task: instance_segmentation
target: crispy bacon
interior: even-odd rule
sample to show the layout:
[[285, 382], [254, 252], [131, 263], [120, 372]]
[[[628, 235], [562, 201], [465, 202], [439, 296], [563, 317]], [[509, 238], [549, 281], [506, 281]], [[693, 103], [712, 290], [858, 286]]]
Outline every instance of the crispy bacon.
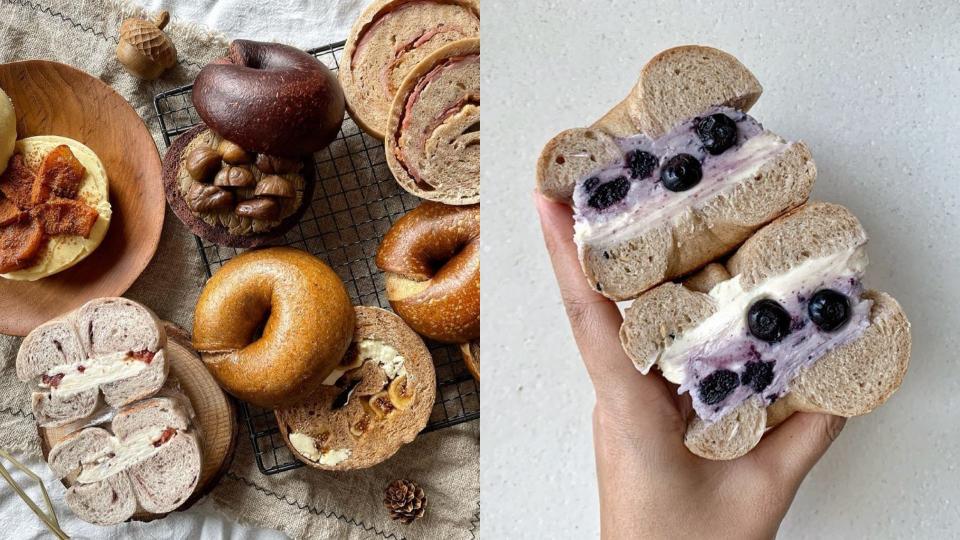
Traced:
[[21, 219], [16, 222], [0, 227], [0, 273], [10, 272], [33, 266], [35, 257], [39, 254], [47, 239], [39, 222], [28, 215], [26, 219]]
[[128, 352], [127, 356], [138, 361], [142, 361], [149, 365], [154, 358], [156, 353], [148, 350], [143, 350], [139, 351], [132, 351]]
[[51, 235], [65, 234], [88, 237], [99, 215], [95, 209], [85, 203], [79, 201], [66, 199], [52, 199], [33, 208], [30, 213], [40, 221], [46, 234]]
[[38, 172], [32, 193], [32, 203], [37, 204], [47, 201], [53, 195], [69, 199], [76, 198], [85, 173], [85, 167], [80, 163], [67, 145], [59, 145], [46, 156]]
[[65, 374], [63, 373], [58, 373], [51, 376], [44, 373], [41, 378], [42, 383], [52, 388], [57, 388], [63, 378]]
[[12, 202], [19, 208], [23, 210], [29, 209], [32, 205], [32, 200], [31, 195], [36, 176], [28, 167], [21, 154], [14, 154], [9, 161], [6, 169], [0, 179], [0, 191]]
[[176, 432], [176, 429], [171, 427], [167, 427], [162, 433], [160, 438], [152, 443], [154, 447], [158, 447], [167, 442], [171, 439]]

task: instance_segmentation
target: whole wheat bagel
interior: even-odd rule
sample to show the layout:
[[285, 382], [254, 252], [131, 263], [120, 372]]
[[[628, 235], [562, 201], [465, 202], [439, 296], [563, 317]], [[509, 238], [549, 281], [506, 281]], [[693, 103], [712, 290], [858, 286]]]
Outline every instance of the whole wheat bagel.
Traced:
[[440, 342], [461, 343], [478, 339], [480, 334], [480, 267], [479, 252], [480, 230], [480, 205], [457, 207], [426, 201], [415, 209], [400, 218], [385, 235], [376, 257], [377, 266], [386, 273], [386, 286], [388, 298], [395, 312], [420, 334]]
[[193, 346], [201, 355], [208, 368], [224, 389], [240, 399], [266, 409], [295, 404], [309, 396], [337, 366], [352, 338], [355, 322], [354, 312], [342, 281], [329, 267], [313, 256], [293, 248], [270, 248], [241, 254], [229, 261], [207, 282], [197, 302], [194, 317]]

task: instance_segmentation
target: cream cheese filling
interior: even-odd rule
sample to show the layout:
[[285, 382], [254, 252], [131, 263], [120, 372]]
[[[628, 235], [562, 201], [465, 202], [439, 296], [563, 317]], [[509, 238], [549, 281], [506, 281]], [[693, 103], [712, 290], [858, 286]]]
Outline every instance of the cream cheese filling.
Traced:
[[368, 361], [376, 362], [385, 373], [389, 380], [408, 375], [405, 366], [405, 358], [393, 346], [378, 340], [366, 339], [355, 343], [357, 351], [357, 357], [361, 360], [346, 367], [341, 366], [334, 369], [323, 382], [324, 385], [332, 386], [349, 370], [358, 368]]
[[291, 432], [288, 437], [291, 443], [297, 451], [299, 453], [312, 461], [328, 466], [334, 466], [344, 461], [350, 457], [351, 453], [351, 449], [332, 449], [324, 451], [316, 447], [315, 439], [308, 435], [297, 432]]
[[686, 375], [686, 365], [694, 348], [702, 356], [709, 356], [712, 348], [719, 348], [725, 341], [747, 332], [746, 312], [752, 303], [763, 298], [781, 299], [793, 291], [816, 287], [827, 278], [839, 278], [847, 276], [862, 276], [868, 262], [865, 248], [858, 246], [823, 257], [808, 260], [784, 273], [771, 277], [749, 291], [743, 289], [739, 275], [717, 284], [708, 293], [717, 307], [716, 312], [696, 326], [685, 331], [663, 349], [655, 353], [650, 364], [657, 363], [666, 379], [676, 384], [684, 384]]
[[49, 388], [52, 394], [68, 395], [78, 393], [86, 390], [99, 388], [100, 385], [128, 378], [136, 375], [147, 368], [147, 363], [131, 356], [125, 351], [89, 358], [84, 361], [58, 365], [45, 371], [45, 375], [52, 377], [62, 376], [56, 384], [40, 382], [39, 386], [44, 389]]
[[86, 484], [96, 482], [114, 475], [148, 459], [161, 450], [162, 444], [154, 444], [161, 439], [166, 428], [155, 426], [133, 434], [122, 441], [116, 437], [111, 437], [106, 447], [101, 450], [92, 462], [83, 464], [77, 482]]

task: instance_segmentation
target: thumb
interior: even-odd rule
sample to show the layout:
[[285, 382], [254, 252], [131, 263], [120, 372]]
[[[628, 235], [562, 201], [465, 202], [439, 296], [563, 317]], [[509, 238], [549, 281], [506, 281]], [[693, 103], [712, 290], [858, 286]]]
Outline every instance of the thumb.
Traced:
[[775, 471], [776, 475], [795, 489], [801, 482], [841, 432], [846, 422], [846, 418], [823, 413], [812, 413], [798, 412], [791, 416], [765, 436], [753, 452], [755, 459], [768, 470]]

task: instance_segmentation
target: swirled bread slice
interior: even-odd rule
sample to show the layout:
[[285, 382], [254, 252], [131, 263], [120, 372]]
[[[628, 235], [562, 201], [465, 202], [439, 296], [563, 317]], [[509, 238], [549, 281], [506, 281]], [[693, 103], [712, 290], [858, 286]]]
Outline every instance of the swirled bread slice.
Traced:
[[[899, 387], [908, 366], [911, 346], [910, 325], [898, 303], [887, 294], [863, 289], [861, 281], [866, 264], [864, 246], [868, 239], [858, 220], [842, 206], [816, 202], [804, 206], [762, 228], [723, 265], [714, 263], [682, 284], [666, 283], [642, 294], [627, 310], [621, 332], [624, 349], [643, 374], [656, 364], [666, 378], [679, 385], [681, 392], [690, 392], [694, 409], [684, 441], [693, 453], [712, 459], [731, 459], [743, 455], [755, 446], [767, 427], [773, 427], [796, 411], [824, 412], [847, 417], [866, 414], [887, 400]], [[815, 319], [811, 305], [824, 289], [842, 294], [845, 318], [837, 327]], [[763, 338], [763, 324], [773, 324], [756, 306], [772, 299], [787, 313], [780, 336]]]
[[479, 202], [480, 175], [480, 41], [478, 37], [453, 42], [436, 51], [419, 63], [402, 82], [391, 106], [385, 141], [387, 162], [396, 179], [404, 189], [421, 198], [453, 205], [469, 205]]
[[69, 435], [49, 451], [48, 463], [52, 471], [70, 484], [65, 498], [69, 507], [78, 517], [92, 523], [103, 525], [119, 523], [130, 518], [139, 508], [154, 514], [164, 514], [175, 510], [191, 496], [198, 482], [201, 465], [201, 450], [197, 436], [191, 428], [191, 421], [185, 408], [174, 398], [163, 397], [148, 399], [120, 409], [111, 423], [112, 433], [100, 427], [89, 427]]
[[348, 109], [355, 122], [363, 129], [378, 139], [384, 139], [392, 101], [400, 85], [419, 62], [444, 45], [462, 39], [480, 36], [479, 0], [377, 0], [367, 7], [354, 24], [345, 46], [338, 75], [344, 90]]
[[100, 298], [89, 302], [77, 310], [41, 325], [25, 337], [19, 350], [16, 363], [18, 379], [34, 386], [32, 401], [34, 414], [39, 425], [46, 427], [60, 426], [89, 416], [97, 410], [100, 392], [111, 407], [119, 407], [155, 394], [166, 380], [168, 368], [164, 354], [165, 333], [156, 316], [146, 307], [125, 298]]
[[299, 406], [279, 409], [275, 412], [282, 436], [293, 454], [301, 461], [317, 469], [338, 470], [366, 468], [385, 461], [406, 444], [413, 441], [426, 425], [435, 401], [436, 379], [432, 357], [422, 339], [395, 314], [379, 308], [360, 306], [355, 308], [357, 323], [352, 344], [339, 367], [310, 400]]
[[[764, 224], [807, 200], [816, 176], [816, 168], [807, 146], [801, 142], [788, 142], [768, 131], [746, 114], [763, 90], [751, 72], [731, 55], [711, 47], [685, 46], [666, 50], [649, 61], [642, 70], [638, 81], [626, 98], [590, 127], [565, 130], [549, 141], [541, 153], [537, 167], [538, 188], [545, 196], [574, 205], [576, 212], [576, 235], [582, 266], [591, 286], [613, 300], [627, 300], [658, 284], [690, 272], [733, 249]], [[670, 186], [661, 179], [668, 170], [678, 171], [674, 157], [683, 154], [696, 161], [695, 182]], [[729, 145], [717, 145], [704, 121], [723, 115], [735, 135]]]

